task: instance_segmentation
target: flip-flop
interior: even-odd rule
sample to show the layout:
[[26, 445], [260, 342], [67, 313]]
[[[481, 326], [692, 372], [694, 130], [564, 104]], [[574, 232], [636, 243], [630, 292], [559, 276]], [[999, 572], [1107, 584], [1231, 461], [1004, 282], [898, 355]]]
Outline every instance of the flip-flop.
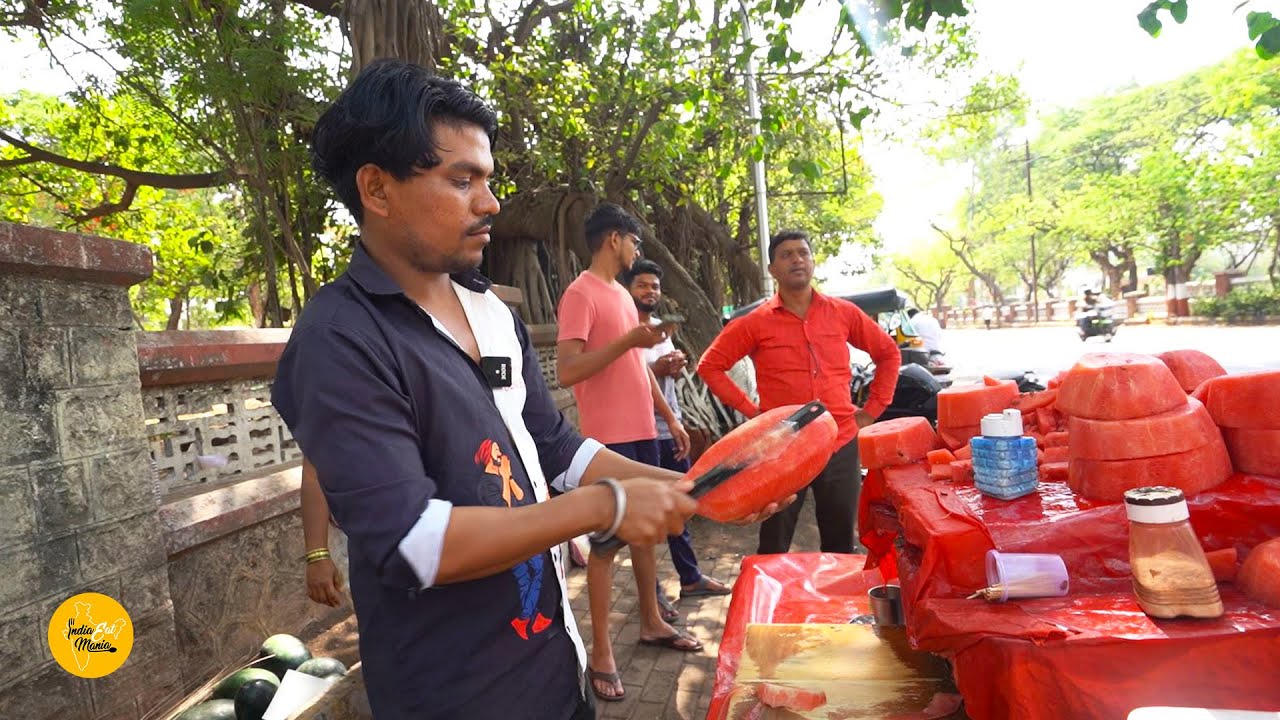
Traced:
[[677, 622], [680, 618], [680, 613], [671, 603], [665, 595], [658, 593], [657, 600], [660, 610], [660, 614], [664, 622], [670, 623]]
[[694, 597], [721, 596], [731, 594], [732, 590], [727, 586], [723, 589], [713, 589], [708, 586], [708, 580], [711, 579], [706, 576], [702, 576], [691, 590], [685, 589], [682, 585], [681, 594], [682, 598]]
[[[603, 672], [593, 670], [589, 665], [586, 670], [590, 686], [594, 695], [599, 699], [605, 702], [619, 702], [625, 699], [626, 692], [618, 672]], [[596, 681], [608, 682], [612, 688], [620, 692], [616, 695], [607, 695], [601, 692], [596, 685]]]
[[[665, 637], [648, 639], [644, 638], [639, 639], [640, 644], [659, 647], [684, 652], [697, 652], [703, 649], [702, 643], [692, 636], [677, 632]], [[682, 646], [680, 643], [682, 640], [692, 642], [694, 646]]]

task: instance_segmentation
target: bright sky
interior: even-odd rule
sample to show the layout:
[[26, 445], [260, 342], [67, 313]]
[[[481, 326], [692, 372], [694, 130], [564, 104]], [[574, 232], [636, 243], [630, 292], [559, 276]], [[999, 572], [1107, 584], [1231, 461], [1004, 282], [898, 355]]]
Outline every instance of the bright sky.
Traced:
[[[1160, 38], [1151, 38], [1137, 25], [1136, 16], [1149, 0], [974, 0], [974, 19], [979, 51], [985, 66], [998, 72], [1015, 74], [1033, 102], [1033, 110], [1043, 112], [1135, 83], [1144, 85], [1171, 79], [1195, 69], [1219, 61], [1249, 43], [1244, 15], [1250, 10], [1280, 12], [1280, 2], [1257, 0], [1233, 15], [1237, 0], [1190, 0], [1188, 18], [1183, 26], [1166, 19]], [[889, 248], [903, 248], [931, 236], [930, 220], [945, 226], [969, 179], [963, 171], [945, 168], [905, 143], [878, 141], [870, 136], [863, 148], [886, 204], [876, 226]], [[894, 122], [891, 114], [881, 124]]]

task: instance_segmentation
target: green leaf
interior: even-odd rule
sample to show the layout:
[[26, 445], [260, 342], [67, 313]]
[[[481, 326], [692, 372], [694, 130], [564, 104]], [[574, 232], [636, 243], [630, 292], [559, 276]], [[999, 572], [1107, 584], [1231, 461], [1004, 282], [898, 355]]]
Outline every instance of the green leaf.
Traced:
[[1137, 19], [1141, 28], [1154, 38], [1159, 37], [1163, 25], [1157, 16], [1160, 6], [1160, 2], [1153, 2], [1137, 14]]
[[1177, 24], [1181, 24], [1186, 20], [1187, 14], [1187, 0], [1173, 0], [1168, 6], [1171, 15]]
[[1246, 17], [1249, 37], [1250, 40], [1257, 40], [1265, 33], [1280, 23], [1270, 12], [1249, 12]]
[[1257, 55], [1262, 59], [1271, 59], [1280, 53], [1280, 26], [1269, 29], [1258, 38], [1255, 48]]
[[869, 107], [864, 107], [850, 114], [850, 123], [855, 129], [860, 130], [862, 125], [866, 118], [870, 116], [872, 109]]

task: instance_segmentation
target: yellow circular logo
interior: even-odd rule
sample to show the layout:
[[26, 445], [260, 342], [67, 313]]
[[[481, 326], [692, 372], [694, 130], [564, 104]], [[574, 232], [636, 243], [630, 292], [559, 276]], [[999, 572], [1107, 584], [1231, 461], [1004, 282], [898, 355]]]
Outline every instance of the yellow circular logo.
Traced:
[[54, 659], [68, 672], [82, 678], [97, 678], [105, 676], [120, 668], [128, 658], [133, 645], [134, 635], [133, 625], [125, 609], [114, 598], [98, 593], [83, 593], [71, 597], [60, 605], [51, 618], [48, 629], [48, 643]]

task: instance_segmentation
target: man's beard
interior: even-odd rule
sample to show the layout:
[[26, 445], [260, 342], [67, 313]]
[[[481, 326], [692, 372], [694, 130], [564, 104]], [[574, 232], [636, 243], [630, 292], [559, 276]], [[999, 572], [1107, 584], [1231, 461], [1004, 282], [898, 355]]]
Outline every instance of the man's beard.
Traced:
[[656, 310], [657, 304], [646, 303], [638, 299], [634, 299], [635, 306], [640, 313], [652, 314]]

